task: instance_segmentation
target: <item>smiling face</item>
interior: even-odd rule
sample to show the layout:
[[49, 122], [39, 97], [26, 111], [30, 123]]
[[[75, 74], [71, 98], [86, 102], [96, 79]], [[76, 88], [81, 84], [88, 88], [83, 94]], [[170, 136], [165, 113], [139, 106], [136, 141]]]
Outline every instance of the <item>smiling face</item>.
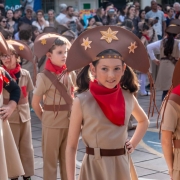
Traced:
[[52, 64], [53, 64], [60, 67], [64, 65], [66, 61], [67, 57], [67, 51], [68, 49], [66, 44], [58, 46], [55, 46], [55, 49], [52, 50], [52, 52], [49, 52], [46, 54], [49, 59], [51, 60]]
[[90, 67], [92, 75], [93, 75], [100, 85], [101, 85], [107, 88], [111, 89], [115, 87], [120, 81], [122, 76], [124, 75], [124, 71], [126, 67], [126, 65], [121, 61], [123, 60], [117, 59], [113, 59], [107, 58], [109, 59], [103, 59], [99, 60], [99, 61], [95, 67], [91, 64]]
[[2, 55], [0, 56], [2, 63], [6, 68], [10, 70], [10, 69], [14, 69], [16, 66], [17, 62], [16, 55], [12, 53], [10, 54], [12, 55]]

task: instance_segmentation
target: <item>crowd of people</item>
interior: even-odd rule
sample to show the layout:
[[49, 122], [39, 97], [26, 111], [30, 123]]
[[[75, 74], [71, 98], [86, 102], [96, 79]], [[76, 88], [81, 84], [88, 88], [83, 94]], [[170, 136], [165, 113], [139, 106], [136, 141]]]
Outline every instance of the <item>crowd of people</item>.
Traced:
[[[21, 9], [13, 11], [8, 9], [5, 16], [1, 12], [0, 21], [0, 101], [1, 105], [0, 112], [1, 117], [0, 130], [4, 135], [0, 137], [0, 161], [3, 166], [0, 170], [0, 179], [18, 180], [19, 175], [25, 180], [30, 180], [34, 173], [34, 163], [31, 128], [31, 118], [30, 111], [34, 111], [42, 123], [43, 180], [57, 179], [57, 162], [60, 162], [60, 172], [62, 180], [75, 180], [75, 157], [80, 131], [86, 147], [86, 152], [78, 180], [94, 180], [98, 179], [109, 180], [125, 179], [130, 180], [137, 180], [138, 178], [130, 155], [143, 137], [148, 127], [149, 122], [147, 116], [138, 103], [136, 98], [138, 93], [142, 96], [154, 95], [152, 87], [163, 92], [162, 97], [163, 107], [162, 112], [162, 145], [171, 178], [175, 180], [180, 180], [177, 150], [173, 158], [172, 138], [176, 149], [180, 147], [178, 126], [180, 101], [179, 76], [180, 65], [178, 61], [180, 56], [180, 45], [179, 41], [180, 27], [180, 4], [175, 2], [172, 8], [169, 4], [164, 8], [154, 0], [152, 0], [150, 5], [141, 10], [139, 2], [125, 5], [121, 10], [116, 9], [112, 3], [107, 3], [105, 8], [101, 7], [96, 10], [96, 14], [91, 16], [86, 22], [74, 8], [65, 4], [60, 4], [60, 13], [56, 16], [54, 10], [48, 10], [48, 19], [46, 20], [43, 10], [38, 10], [34, 13], [31, 6], [26, 6], [24, 13]], [[137, 128], [132, 138], [128, 140], [127, 130]], [[134, 117], [137, 121], [137, 127], [131, 127], [131, 121]], [[168, 117], [172, 115], [172, 123], [168, 123]], [[15, 151], [10, 154], [9, 147]], [[151, 80], [148, 85], [147, 76]]]

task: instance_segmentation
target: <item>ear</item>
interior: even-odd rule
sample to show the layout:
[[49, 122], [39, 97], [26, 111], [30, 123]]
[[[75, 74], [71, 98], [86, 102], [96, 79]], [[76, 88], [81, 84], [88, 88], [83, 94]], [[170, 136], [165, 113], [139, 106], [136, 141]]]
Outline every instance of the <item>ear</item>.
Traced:
[[92, 63], [88, 64], [90, 65], [90, 69], [91, 73], [94, 77], [96, 76], [95, 67]]
[[51, 59], [52, 55], [50, 52], [47, 52], [46, 55], [47, 58]]

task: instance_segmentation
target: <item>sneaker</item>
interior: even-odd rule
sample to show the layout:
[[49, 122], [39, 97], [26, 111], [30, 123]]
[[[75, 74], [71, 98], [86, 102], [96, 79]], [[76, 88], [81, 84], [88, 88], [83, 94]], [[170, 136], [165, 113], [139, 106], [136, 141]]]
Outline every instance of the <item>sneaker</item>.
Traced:
[[151, 95], [151, 93], [147, 91], [145, 94], [142, 94], [140, 93], [141, 96], [147, 96]]

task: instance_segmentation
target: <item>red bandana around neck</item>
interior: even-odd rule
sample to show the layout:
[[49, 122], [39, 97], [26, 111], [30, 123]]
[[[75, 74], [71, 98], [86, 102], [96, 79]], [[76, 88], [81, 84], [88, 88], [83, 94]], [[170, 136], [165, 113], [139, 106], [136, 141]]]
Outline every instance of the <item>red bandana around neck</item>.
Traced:
[[179, 96], [180, 96], [180, 85], [177, 86], [173, 89], [171, 93], [175, 94]]
[[144, 35], [141, 35], [145, 37], [148, 42], [150, 39], [148, 36], [143, 34]]
[[53, 72], [57, 75], [61, 74], [66, 68], [66, 67], [65, 63], [64, 65], [60, 67], [53, 64], [52, 63], [50, 59], [49, 58], [46, 62], [45, 67], [46, 70]]
[[10, 75], [13, 79], [17, 80], [16, 76], [14, 75], [16, 74], [20, 71], [21, 67], [19, 64], [17, 64], [15, 69], [9, 69], [11, 70], [7, 69], [3, 64], [3, 67]]
[[118, 86], [112, 89], [109, 89], [103, 86], [99, 85], [97, 81], [96, 80], [93, 82], [91, 81], [89, 86], [90, 90], [91, 93], [96, 100], [101, 109], [107, 118], [109, 120], [114, 124], [118, 126], [120, 126], [124, 125], [125, 117], [125, 101], [123, 96], [122, 91], [120, 87], [120, 84], [116, 85]]

